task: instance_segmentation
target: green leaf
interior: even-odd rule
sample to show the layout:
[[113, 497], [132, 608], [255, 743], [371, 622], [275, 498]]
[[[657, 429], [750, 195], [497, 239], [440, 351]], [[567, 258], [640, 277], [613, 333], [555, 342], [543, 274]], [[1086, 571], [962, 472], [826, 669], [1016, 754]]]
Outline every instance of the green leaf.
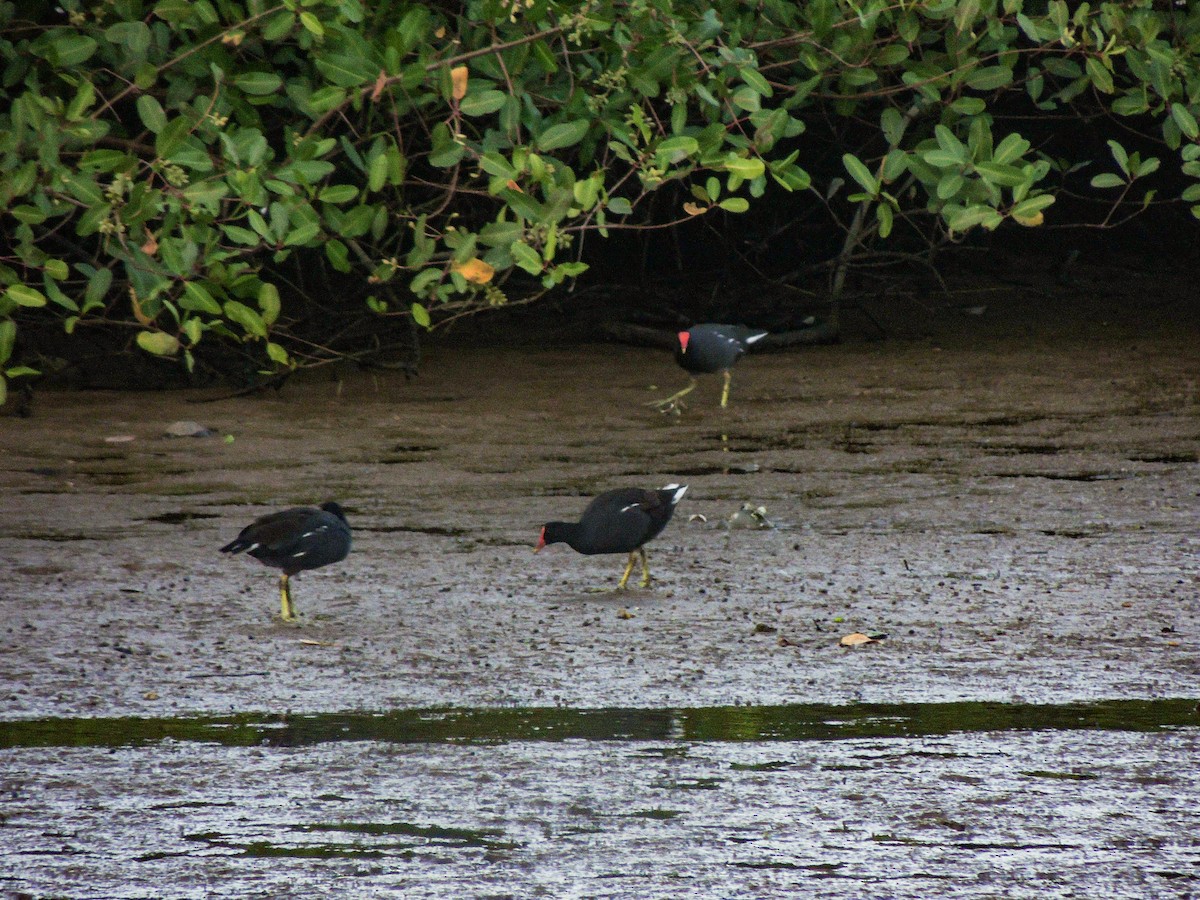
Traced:
[[745, 83], [759, 95], [768, 98], [773, 96], [773, 90], [767, 80], [762, 76], [760, 72], [747, 66], [739, 69], [739, 73]]
[[575, 145], [586, 135], [590, 124], [588, 120], [580, 119], [550, 126], [537, 137], [537, 148], [543, 152], [547, 152]]
[[1125, 185], [1126, 181], [1119, 176], [1113, 173], [1102, 173], [1093, 177], [1090, 183], [1092, 187], [1099, 188], [1108, 188], [1121, 187]]
[[742, 157], [730, 152], [724, 160], [724, 168], [733, 174], [748, 181], [761, 176], [765, 171], [765, 165], [762, 159], [758, 157]]
[[1030, 142], [1017, 133], [1009, 133], [994, 150], [992, 161], [998, 164], [1009, 164], [1023, 156], [1030, 146]]
[[543, 269], [543, 261], [540, 255], [531, 247], [522, 241], [516, 241], [511, 246], [510, 251], [516, 264], [531, 275], [539, 275]]
[[746, 199], [739, 197], [731, 197], [723, 200], [717, 205], [722, 209], [732, 213], [744, 213], [750, 208], [750, 204]]
[[37, 225], [43, 222], [48, 218], [48, 214], [37, 207], [31, 205], [23, 204], [11, 208], [8, 211], [14, 218], [23, 223], [30, 225]]
[[95, 102], [95, 90], [91, 80], [83, 80], [79, 86], [74, 97], [66, 110], [66, 118], [70, 121], [76, 121], [82, 118], [87, 109]]
[[1140, 91], [1121, 96], [1114, 100], [1112, 106], [1113, 112], [1122, 116], [1131, 116], [1140, 115], [1148, 111], [1149, 107], [1144, 88]]
[[64, 68], [77, 66], [88, 60], [95, 52], [99, 46], [97, 40], [84, 35], [64, 31], [59, 32], [50, 43], [50, 51], [48, 57], [53, 63]]
[[464, 115], [473, 117], [491, 114], [503, 107], [508, 97], [506, 93], [496, 90], [485, 90], [477, 92], [469, 92], [460, 102], [460, 110]]
[[225, 302], [224, 313], [227, 318], [243, 327], [246, 333], [258, 338], [267, 338], [267, 328], [261, 316], [253, 309], [235, 300]]
[[169, 121], [156, 136], [155, 146], [157, 155], [161, 158], [167, 158], [182, 145], [192, 128], [192, 122], [186, 117], [180, 116]]
[[273, 283], [263, 282], [260, 286], [257, 293], [257, 300], [262, 313], [262, 319], [267, 326], [273, 325], [278, 318], [281, 308], [281, 303], [278, 289]]
[[313, 13], [305, 11], [300, 13], [300, 21], [304, 28], [317, 37], [323, 37], [326, 32], [321, 22]]
[[195, 15], [194, 4], [188, 0], [160, 0], [154, 7], [154, 14], [168, 23], [177, 24], [191, 20]]
[[232, 82], [247, 94], [258, 96], [273, 94], [282, 86], [282, 78], [275, 73], [263, 72], [245, 72], [235, 77]]
[[655, 149], [656, 154], [661, 157], [669, 158], [669, 162], [676, 162], [682, 159], [698, 154], [700, 149], [698, 141], [694, 137], [684, 136], [674, 136], [661, 141]]
[[426, 307], [419, 303], [413, 302], [410, 309], [411, 316], [416, 324], [427, 329], [431, 328], [431, 317]]
[[966, 79], [967, 86], [975, 90], [984, 91], [996, 90], [1012, 83], [1013, 79], [1013, 70], [1003, 65], [979, 68]]
[[923, 151], [918, 154], [920, 158], [930, 165], [938, 168], [959, 167], [963, 166], [964, 161], [960, 155], [956, 152], [938, 148]]
[[609, 198], [606, 204], [609, 211], [616, 215], [628, 215], [632, 213], [632, 206], [629, 200], [624, 197], [617, 196]]
[[69, 268], [66, 262], [59, 259], [52, 258], [45, 261], [43, 265], [45, 273], [52, 278], [58, 280], [66, 280], [69, 276]]
[[842, 158], [845, 167], [851, 176], [867, 192], [872, 195], [877, 194], [880, 188], [879, 183], [864, 163], [859, 160], [854, 154], [846, 153]]
[[198, 312], [204, 312], [216, 315], [222, 315], [221, 307], [206, 288], [194, 282], [185, 282], [183, 294], [179, 298], [179, 304], [182, 308]]
[[359, 193], [359, 189], [352, 185], [331, 185], [321, 189], [318, 195], [318, 199], [324, 202], [332, 203], [336, 204], [345, 203], [355, 199]]
[[1129, 158], [1126, 150], [1115, 140], [1109, 139], [1107, 143], [1112, 153], [1114, 159], [1125, 174], [1130, 174], [1129, 163]]
[[1055, 196], [1048, 194], [1044, 194], [1029, 198], [1017, 204], [1012, 208], [1011, 212], [1013, 216], [1024, 218], [1032, 217], [1055, 202]]
[[937, 184], [936, 191], [937, 198], [944, 201], [955, 197], [961, 190], [965, 184], [965, 178], [957, 171], [950, 170], [944, 173]]
[[894, 214], [892, 206], [888, 203], [882, 202], [875, 206], [876, 217], [878, 222], [878, 231], [880, 238], [887, 238], [892, 229], [894, 220]]
[[3, 297], [21, 307], [44, 307], [48, 300], [42, 292], [23, 284], [14, 284], [5, 291]]
[[1085, 68], [1088, 76], [1095, 88], [1103, 93], [1110, 94], [1114, 92], [1114, 83], [1112, 74], [1100, 59], [1090, 56], [1085, 60]]
[[957, 208], [947, 207], [944, 212], [949, 226], [952, 232], [964, 232], [976, 226], [981, 226], [988, 230], [993, 230], [1002, 223], [1003, 217], [993, 208], [979, 204], [964, 208]]
[[1171, 103], [1171, 116], [1183, 135], [1193, 141], [1200, 133], [1196, 119], [1185, 105], [1179, 102]]
[[421, 295], [428, 293], [429, 288], [436, 284], [442, 277], [443, 273], [440, 269], [432, 268], [424, 270], [410, 281], [409, 288], [414, 294]]
[[373, 192], [381, 190], [386, 182], [388, 171], [388, 158], [385, 153], [381, 152], [375, 155], [371, 160], [368, 166], [368, 189]]
[[880, 117], [881, 128], [890, 147], [897, 147], [903, 135], [907, 122], [904, 116], [894, 108], [888, 107], [883, 110]]
[[195, 346], [201, 341], [205, 329], [204, 324], [198, 317], [191, 317], [182, 322], [181, 329], [187, 337], [191, 346]]
[[1012, 166], [981, 162], [974, 165], [975, 170], [988, 182], [1005, 187], [1014, 187], [1026, 183], [1029, 179], [1024, 172]]
[[287, 365], [290, 361], [286, 350], [280, 345], [273, 342], [268, 342], [266, 348], [268, 356], [272, 361], [280, 365]]
[[149, 94], [144, 94], [138, 98], [136, 105], [139, 117], [147, 129], [155, 134], [160, 133], [165, 127], [167, 123], [167, 116], [158, 100]]
[[11, 356], [15, 341], [17, 330], [16, 323], [10, 318], [0, 319], [0, 364], [7, 362]]
[[139, 347], [152, 354], [160, 356], [172, 356], [179, 350], [180, 345], [178, 340], [175, 336], [162, 332], [155, 332], [143, 331], [138, 333], [136, 340]]

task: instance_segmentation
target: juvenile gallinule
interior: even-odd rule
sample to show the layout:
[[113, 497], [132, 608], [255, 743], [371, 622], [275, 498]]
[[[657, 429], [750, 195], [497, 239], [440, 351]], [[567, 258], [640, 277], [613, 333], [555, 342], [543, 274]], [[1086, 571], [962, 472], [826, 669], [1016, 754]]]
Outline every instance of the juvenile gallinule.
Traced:
[[219, 552], [236, 554], [245, 551], [265, 565], [282, 570], [280, 581], [282, 619], [288, 622], [295, 619], [288, 578], [302, 571], [314, 569], [344, 560], [351, 548], [351, 531], [341, 507], [335, 502], [325, 502], [320, 508], [298, 507], [262, 516], [241, 531], [237, 538], [221, 548]]
[[697, 325], [678, 333], [679, 346], [675, 353], [676, 362], [691, 375], [688, 386], [670, 397], [652, 404], [664, 412], [677, 410], [682, 407], [681, 399], [697, 387], [696, 374], [713, 374], [721, 371], [724, 377], [724, 386], [721, 399], [721, 408], [727, 407], [731, 380], [731, 369], [750, 346], [768, 335], [768, 331], [756, 331], [744, 326], [710, 323]]
[[564, 542], [578, 552], [588, 555], [628, 552], [629, 560], [617, 588], [624, 589], [639, 555], [642, 563], [642, 588], [650, 584], [650, 576], [644, 544], [662, 532], [672, 517], [676, 505], [688, 489], [686, 485], [669, 484], [659, 490], [625, 488], [608, 491], [594, 498], [584, 511], [578, 523], [547, 522], [542, 529], [534, 552], [549, 544]]

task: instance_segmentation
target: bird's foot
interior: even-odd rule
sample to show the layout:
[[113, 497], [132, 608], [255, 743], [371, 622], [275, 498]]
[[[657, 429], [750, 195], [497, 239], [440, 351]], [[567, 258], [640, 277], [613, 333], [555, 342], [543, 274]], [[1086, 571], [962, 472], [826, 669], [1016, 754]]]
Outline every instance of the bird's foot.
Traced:
[[666, 398], [661, 400], [647, 401], [644, 405], [657, 409], [660, 413], [667, 414], [680, 415], [687, 406], [682, 399], [696, 389], [697, 383], [693, 377], [688, 386]]
[[686, 404], [681, 397], [673, 396], [661, 400], [647, 401], [643, 405], [656, 409], [660, 413], [664, 415], [668, 415], [680, 416], [686, 408]]

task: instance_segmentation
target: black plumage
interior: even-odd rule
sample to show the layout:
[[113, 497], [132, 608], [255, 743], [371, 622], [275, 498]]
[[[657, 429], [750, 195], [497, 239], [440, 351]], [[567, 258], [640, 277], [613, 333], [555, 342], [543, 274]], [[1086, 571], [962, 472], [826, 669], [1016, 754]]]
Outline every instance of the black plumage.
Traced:
[[618, 587], [624, 589], [636, 561], [640, 556], [643, 571], [642, 586], [649, 586], [650, 576], [644, 545], [663, 531], [673, 515], [676, 505], [687, 490], [687, 485], [670, 484], [659, 490], [628, 488], [611, 490], [594, 498], [585, 509], [577, 523], [553, 521], [543, 525], [535, 551], [549, 544], [564, 542], [578, 552], [588, 555], [628, 552], [629, 560]]
[[675, 352], [675, 359], [684, 370], [692, 374], [688, 386], [665, 400], [655, 402], [664, 411], [676, 411], [682, 406], [681, 399], [697, 387], [694, 375], [722, 373], [724, 378], [721, 406], [727, 407], [731, 381], [731, 369], [746, 352], [750, 346], [768, 335], [768, 331], [758, 331], [739, 325], [705, 323], [678, 333], [678, 346]]
[[351, 531], [342, 509], [336, 502], [326, 502], [320, 508], [298, 507], [262, 516], [241, 531], [237, 538], [221, 548], [219, 552], [235, 554], [245, 552], [266, 565], [281, 570], [280, 582], [282, 618], [288, 621], [295, 619], [288, 578], [302, 571], [319, 568], [345, 559], [351, 548]]

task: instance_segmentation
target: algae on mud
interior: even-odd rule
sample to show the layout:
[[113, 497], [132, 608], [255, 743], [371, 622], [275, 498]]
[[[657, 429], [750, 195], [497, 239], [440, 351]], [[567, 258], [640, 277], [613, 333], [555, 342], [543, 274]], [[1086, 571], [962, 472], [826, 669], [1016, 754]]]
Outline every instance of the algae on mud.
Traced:
[[935, 704], [875, 704], [657, 709], [501, 708], [453, 708], [265, 716], [254, 714], [216, 717], [35, 719], [0, 722], [0, 749], [31, 747], [137, 747], [165, 740], [240, 746], [296, 747], [343, 741], [377, 741], [387, 743], [492, 743], [512, 741], [637, 741], [776, 742], [900, 737], [911, 738], [974, 732], [1098, 730], [1148, 732], [1179, 728], [1200, 728], [1200, 712], [1195, 698], [1045, 705], [966, 702]]

